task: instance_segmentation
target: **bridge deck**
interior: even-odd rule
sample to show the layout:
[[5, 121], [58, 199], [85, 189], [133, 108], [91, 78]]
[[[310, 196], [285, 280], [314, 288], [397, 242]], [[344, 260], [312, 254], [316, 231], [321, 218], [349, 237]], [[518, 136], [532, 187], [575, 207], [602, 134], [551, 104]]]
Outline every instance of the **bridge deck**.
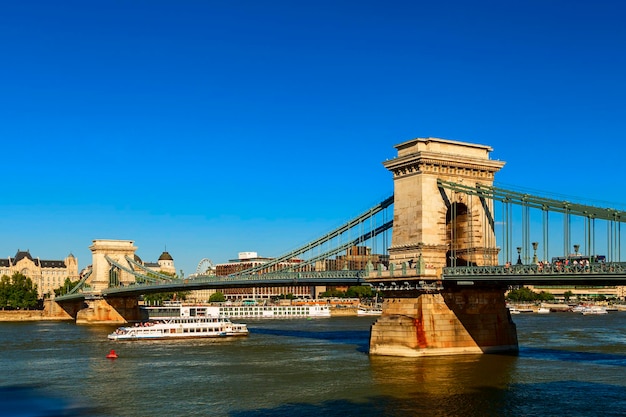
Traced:
[[567, 266], [545, 265], [473, 266], [444, 268], [442, 282], [471, 282], [496, 283], [511, 285], [594, 285], [599, 286], [626, 285], [626, 263], [593, 263], [588, 266], [572, 265]]

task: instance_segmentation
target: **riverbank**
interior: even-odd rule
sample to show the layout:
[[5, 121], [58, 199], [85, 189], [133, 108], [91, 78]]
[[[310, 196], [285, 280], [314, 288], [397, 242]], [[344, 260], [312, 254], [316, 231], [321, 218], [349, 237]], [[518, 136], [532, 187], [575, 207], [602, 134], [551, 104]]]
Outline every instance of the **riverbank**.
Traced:
[[[517, 303], [508, 303], [507, 306], [516, 310], [520, 312], [530, 312], [537, 313], [540, 308], [548, 309], [552, 312], [572, 312], [573, 305], [564, 304], [560, 303], [543, 303], [539, 304]], [[597, 306], [607, 308], [608, 310], [619, 311], [626, 311], [626, 305], [622, 304], [616, 304], [612, 305], [604, 304], [583, 304], [589, 306]]]
[[[50, 316], [45, 310], [0, 310], [0, 322], [15, 322], [38, 321], [74, 321], [74, 319], [70, 317], [67, 318]], [[334, 306], [330, 308], [331, 316], [335, 317], [352, 316], [358, 316], [357, 307], [338, 307]]]
[[66, 318], [50, 316], [45, 310], [0, 310], [0, 322], [13, 322], [36, 321], [72, 321], [74, 318]]

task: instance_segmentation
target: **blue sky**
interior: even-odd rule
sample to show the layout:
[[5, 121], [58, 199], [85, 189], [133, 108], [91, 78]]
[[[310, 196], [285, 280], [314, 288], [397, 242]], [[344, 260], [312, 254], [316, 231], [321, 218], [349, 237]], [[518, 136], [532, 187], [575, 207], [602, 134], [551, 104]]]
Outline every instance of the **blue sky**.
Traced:
[[3, 46], [0, 73], [0, 135], [4, 192], [0, 194], [0, 256], [7, 257], [24, 248], [43, 259], [62, 259], [72, 251], [81, 268], [91, 263], [90, 245], [94, 239], [131, 239], [143, 260], [155, 261], [166, 247], [185, 274], [193, 273], [202, 257], [217, 263], [236, 258], [239, 251], [256, 251], [262, 256], [278, 256], [329, 231], [393, 193], [393, 179], [381, 162], [396, 156], [394, 145], [416, 137], [438, 137], [493, 146], [492, 158], [508, 162], [495, 179], [500, 186], [578, 197], [604, 207], [623, 204], [624, 139], [626, 135], [626, 5], [620, 1], [527, 0], [523, 1], [158, 1], [5, 1], [0, 1], [0, 37]]

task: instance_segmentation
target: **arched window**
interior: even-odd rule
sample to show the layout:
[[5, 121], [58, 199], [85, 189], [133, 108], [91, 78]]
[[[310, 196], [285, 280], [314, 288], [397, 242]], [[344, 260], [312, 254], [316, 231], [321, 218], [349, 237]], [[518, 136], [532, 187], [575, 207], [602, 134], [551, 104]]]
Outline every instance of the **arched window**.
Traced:
[[467, 206], [463, 203], [454, 202], [449, 208], [446, 215], [446, 226], [447, 240], [449, 243], [449, 248], [447, 252], [446, 261], [446, 266], [465, 266], [469, 264], [466, 258], [470, 243], [470, 217]]
[[119, 286], [119, 270], [117, 267], [113, 266], [109, 271], [109, 287], [114, 287]]

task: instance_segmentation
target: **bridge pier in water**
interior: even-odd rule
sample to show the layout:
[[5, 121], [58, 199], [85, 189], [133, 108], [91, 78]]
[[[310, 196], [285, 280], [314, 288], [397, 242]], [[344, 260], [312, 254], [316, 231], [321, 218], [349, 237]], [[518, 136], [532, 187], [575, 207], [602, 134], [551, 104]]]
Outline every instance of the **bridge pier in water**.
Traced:
[[44, 300], [44, 314], [48, 317], [52, 317], [60, 319], [75, 319], [79, 311], [84, 307], [84, 303], [82, 297], [81, 299], [59, 303], [52, 299], [48, 299]]
[[[465, 184], [491, 186], [496, 172], [504, 166], [504, 162], [489, 159], [490, 147], [435, 138], [417, 138], [395, 146], [399, 156], [382, 164], [394, 175], [394, 211], [392, 243], [389, 249], [389, 271], [370, 271], [367, 280], [374, 285], [386, 287], [384, 293], [383, 314], [372, 326], [370, 340], [370, 355], [414, 356], [506, 352], [518, 352], [516, 329], [505, 304], [503, 288], [485, 286], [475, 287], [445, 285], [441, 282], [443, 267], [466, 265], [497, 265], [499, 249], [495, 246], [495, 233], [492, 201], [444, 189], [437, 184], [439, 180]], [[427, 290], [434, 285], [436, 290]]]
[[142, 319], [137, 297], [118, 297], [114, 298], [108, 297], [88, 300], [84, 300], [87, 306], [76, 313], [76, 324], [123, 324], [132, 321], [138, 321]]
[[434, 293], [408, 294], [402, 296], [393, 293], [386, 296], [383, 306], [383, 315], [372, 325], [370, 340], [370, 354], [411, 357], [441, 355], [488, 353], [516, 353], [518, 349], [516, 328], [504, 301], [504, 291], [499, 288], [444, 289]]

